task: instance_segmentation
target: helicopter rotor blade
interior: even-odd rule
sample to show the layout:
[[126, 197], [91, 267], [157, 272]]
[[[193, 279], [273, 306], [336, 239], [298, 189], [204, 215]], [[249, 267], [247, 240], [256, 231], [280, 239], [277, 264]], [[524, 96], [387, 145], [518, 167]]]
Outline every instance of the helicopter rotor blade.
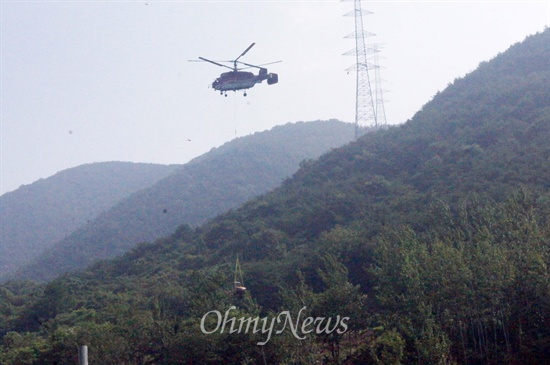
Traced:
[[245, 65], [249, 67], [258, 68], [263, 68], [260, 66], [264, 66], [273, 64], [282, 62], [282, 60], [278, 60], [280, 61], [276, 61], [259, 65], [254, 65], [246, 63], [239, 61], [237, 61], [241, 64]]
[[237, 62], [239, 59], [240, 58], [246, 54], [255, 44], [256, 43], [252, 43], [239, 57], [236, 57], [238, 58], [234, 60], [234, 62]]
[[221, 64], [217, 62], [209, 60], [205, 58], [201, 57], [199, 57], [200, 60], [208, 62], [216, 65], [222, 67], [228, 68], [232, 70], [233, 70], [233, 68], [226, 65]]

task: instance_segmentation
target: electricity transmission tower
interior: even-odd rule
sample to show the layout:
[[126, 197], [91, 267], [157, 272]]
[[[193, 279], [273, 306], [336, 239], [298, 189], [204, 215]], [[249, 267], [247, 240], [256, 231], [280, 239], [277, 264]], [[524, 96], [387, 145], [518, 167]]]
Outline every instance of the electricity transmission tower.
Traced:
[[[355, 122], [355, 134], [357, 139], [360, 127], [377, 127], [386, 123], [386, 118], [381, 85], [381, 81], [378, 63], [378, 56], [377, 54], [380, 50], [378, 45], [370, 45], [368, 48], [365, 42], [365, 38], [376, 35], [363, 29], [363, 15], [368, 15], [373, 14], [372, 12], [362, 9], [360, 0], [341, 0], [343, 1], [354, 1], [354, 10], [343, 16], [353, 16], [355, 19], [355, 31], [344, 38], [355, 38], [355, 48], [343, 54], [356, 56], [356, 63], [347, 69], [348, 73], [354, 69], [356, 72], [356, 99]], [[371, 77], [369, 70], [374, 72], [374, 81]], [[369, 57], [373, 61], [369, 62]], [[373, 90], [373, 82], [374, 84], [374, 93]]]
[[385, 90], [382, 89], [382, 80], [380, 74], [379, 56], [378, 54], [380, 51], [380, 45], [376, 44], [372, 45], [373, 66], [375, 77], [375, 119], [377, 126], [385, 125], [387, 124], [385, 111], [383, 94]]

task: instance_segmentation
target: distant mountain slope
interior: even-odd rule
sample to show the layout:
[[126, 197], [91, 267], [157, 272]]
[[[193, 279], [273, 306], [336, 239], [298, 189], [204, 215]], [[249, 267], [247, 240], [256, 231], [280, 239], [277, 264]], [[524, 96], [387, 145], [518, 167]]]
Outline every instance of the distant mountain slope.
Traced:
[[88, 222], [123, 198], [160, 180], [175, 170], [175, 166], [118, 162], [103, 162], [84, 165], [62, 171], [50, 177], [22, 187], [0, 197], [0, 277], [29, 262], [49, 246]]
[[303, 123], [286, 124], [270, 130], [234, 140], [195, 159], [182, 167], [178, 171], [148, 188], [134, 194], [60, 242], [43, 254], [33, 263], [18, 273], [18, 277], [44, 280], [66, 271], [82, 268], [93, 261], [121, 254], [140, 242], [149, 241], [171, 233], [181, 224], [197, 225], [218, 214], [238, 206], [253, 197], [274, 188], [297, 170], [301, 161], [317, 157], [331, 148], [340, 146], [353, 139], [354, 133], [353, 125], [332, 120]]

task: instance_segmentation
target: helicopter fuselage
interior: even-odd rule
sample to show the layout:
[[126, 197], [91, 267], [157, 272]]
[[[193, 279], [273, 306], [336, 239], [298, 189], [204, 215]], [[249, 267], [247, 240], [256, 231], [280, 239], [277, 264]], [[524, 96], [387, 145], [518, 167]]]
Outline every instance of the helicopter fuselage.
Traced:
[[251, 88], [256, 84], [268, 80], [269, 85], [277, 82], [277, 75], [272, 73], [268, 74], [266, 69], [261, 69], [258, 76], [251, 72], [237, 71], [226, 72], [221, 74], [212, 84], [212, 88], [221, 92], [228, 91], [245, 90]]

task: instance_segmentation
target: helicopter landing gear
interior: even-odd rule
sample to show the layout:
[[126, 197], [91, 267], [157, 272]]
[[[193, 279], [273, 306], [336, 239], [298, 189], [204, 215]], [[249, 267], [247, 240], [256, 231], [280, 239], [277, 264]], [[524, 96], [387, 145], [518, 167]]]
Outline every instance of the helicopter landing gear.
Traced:
[[245, 98], [247, 95], [246, 90], [243, 95], [244, 95]]

